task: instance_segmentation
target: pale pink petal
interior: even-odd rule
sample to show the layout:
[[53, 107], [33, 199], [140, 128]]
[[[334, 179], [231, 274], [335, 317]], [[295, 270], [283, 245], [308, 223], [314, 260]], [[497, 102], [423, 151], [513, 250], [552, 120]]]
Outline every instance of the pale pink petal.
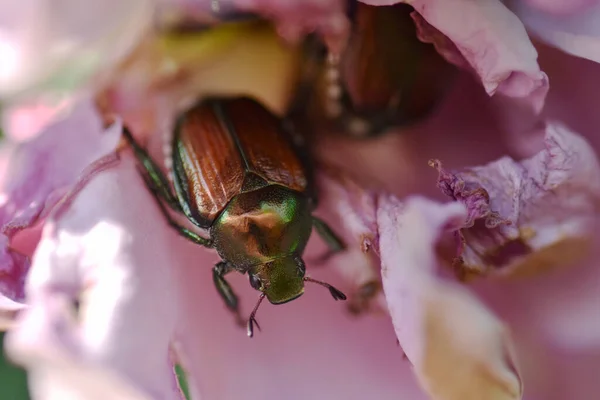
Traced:
[[[537, 53], [519, 19], [506, 8], [500, 0], [417, 0], [415, 1], [402, 1], [409, 4], [430, 24], [450, 39], [479, 76], [486, 91], [491, 95], [499, 92], [511, 97], [526, 98], [536, 112], [542, 109], [548, 88], [548, 77], [541, 71], [537, 62]], [[366, 4], [385, 5], [399, 3], [400, 1], [363, 0]]]
[[461, 232], [464, 240], [464, 248], [461, 255], [461, 265], [471, 271], [506, 274], [516, 272], [527, 267], [543, 268], [567, 262], [585, 254], [582, 250], [588, 242], [595, 227], [598, 202], [600, 198], [600, 166], [593, 150], [585, 139], [558, 124], [548, 124], [544, 129], [546, 149], [529, 159], [517, 162], [507, 156], [482, 167], [473, 167], [459, 173], [451, 173], [442, 169], [439, 164], [433, 163], [440, 171], [438, 185], [443, 192], [468, 207], [469, 216]]
[[[237, 326], [232, 316], [217, 293], [212, 281], [211, 268], [219, 260], [218, 256], [173, 234], [170, 244], [173, 253], [183, 260], [176, 265], [179, 281], [179, 294], [182, 300], [182, 319], [179, 326], [179, 350], [189, 378], [196, 383], [204, 399], [223, 399], [302, 400], [315, 398], [334, 399], [355, 399], [376, 398], [380, 400], [428, 400], [418, 387], [410, 370], [410, 363], [404, 360], [402, 350], [398, 346], [387, 315], [370, 315], [360, 318], [349, 318], [344, 303], [334, 301], [327, 290], [316, 285], [309, 285], [301, 298], [280, 306], [263, 303], [257, 316], [261, 329], [252, 339], [248, 338], [244, 329]], [[243, 314], [248, 316], [257, 299], [258, 293], [250, 287], [247, 276], [233, 274], [227, 277], [240, 297]], [[307, 271], [312, 277], [329, 282], [344, 291], [348, 290], [341, 277], [331, 269], [314, 265], [307, 260]]]
[[420, 198], [409, 198], [404, 205], [393, 197], [381, 198], [378, 216], [382, 263], [383, 285], [394, 327], [401, 345], [411, 363], [420, 382], [433, 399], [439, 400], [522, 399], [522, 386], [516, 366], [510, 338], [505, 327], [495, 316], [462, 286], [437, 277], [438, 262], [435, 255], [435, 247], [442, 234], [460, 227], [467, 217], [466, 210], [459, 202], [443, 205]]
[[[385, 301], [380, 290], [380, 263], [378, 257], [379, 246], [378, 242], [376, 213], [377, 209], [377, 193], [362, 187], [350, 176], [335, 168], [319, 166], [318, 182], [319, 192], [319, 205], [316, 214], [326, 214], [325, 220], [344, 242], [346, 250], [327, 259], [327, 266], [336, 268], [340, 275], [347, 279], [351, 287], [348, 304], [349, 309], [354, 313], [370, 310], [374, 299], [377, 305], [385, 305]], [[322, 252], [329, 255], [328, 248], [323, 248]]]
[[600, 4], [596, 1], [590, 1], [586, 4], [570, 10], [563, 10], [564, 13], [557, 14], [551, 10], [538, 9], [532, 4], [521, 0], [513, 3], [511, 7], [531, 32], [546, 42], [572, 55], [589, 59], [596, 62], [600, 62]]
[[150, 23], [153, 3], [149, 0], [138, 0], [125, 2], [117, 1], [104, 2], [72, 0], [57, 2], [47, 0], [3, 1], [0, 7], [0, 98], [4, 100], [28, 97], [37, 93], [51, 92], [57, 94], [67, 93], [80, 88], [100, 72], [104, 73], [125, 55], [138, 40]]
[[52, 196], [55, 192], [63, 190], [74, 183], [85, 167], [109, 152], [114, 150], [119, 140], [122, 127], [119, 120], [106, 130], [92, 101], [88, 99], [78, 104], [70, 115], [48, 127], [43, 134], [27, 142], [19, 144], [4, 142], [5, 150], [0, 173], [0, 222], [3, 233], [11, 235], [24, 228], [32, 225], [59, 200], [61, 196]]
[[593, 6], [598, 4], [598, 0], [516, 0], [526, 3], [532, 7], [545, 12], [558, 15], [566, 15], [583, 12]]
[[15, 141], [23, 141], [30, 140], [45, 129], [50, 124], [62, 118], [67, 114], [72, 112], [74, 98], [60, 99], [45, 99], [41, 96], [34, 100], [18, 106], [7, 106], [1, 110], [2, 118], [3, 133]]
[[[106, 130], [96, 112], [92, 102], [88, 100], [78, 104], [70, 115], [48, 127], [42, 134], [26, 142], [16, 144], [8, 140], [4, 141], [0, 153], [0, 309], [8, 313], [2, 315], [10, 317], [23, 303], [23, 283], [29, 267], [29, 257], [12, 247], [11, 240], [15, 234], [34, 225], [50, 211], [60, 199], [69, 186], [73, 184], [88, 165], [114, 149], [120, 139], [121, 125], [118, 121]], [[5, 328], [8, 321], [4, 318], [2, 324]]]
[[[131, 156], [124, 153], [119, 164], [96, 175], [69, 202], [64, 204], [56, 218], [46, 224], [42, 239], [36, 251], [27, 281], [27, 309], [21, 312], [16, 328], [8, 334], [7, 351], [13, 359], [29, 370], [31, 390], [36, 399], [62, 399], [69, 392], [77, 398], [183, 399], [176, 382], [170, 352], [170, 343], [178, 316], [174, 282], [171, 273], [175, 261], [166, 243], [166, 224], [155, 202], [147, 191]], [[73, 301], [79, 301], [79, 311], [74, 319]]]
[[279, 34], [291, 41], [299, 40], [303, 35], [316, 31], [323, 35], [333, 51], [340, 51], [349, 27], [349, 23], [346, 17], [346, 1], [336, 0], [233, 0], [234, 5], [243, 10], [255, 12], [275, 20], [278, 27]]

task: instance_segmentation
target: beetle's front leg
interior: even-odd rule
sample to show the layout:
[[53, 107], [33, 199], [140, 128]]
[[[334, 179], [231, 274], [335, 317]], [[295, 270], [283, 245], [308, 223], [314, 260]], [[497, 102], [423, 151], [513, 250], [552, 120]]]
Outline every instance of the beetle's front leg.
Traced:
[[164, 205], [161, 201], [159, 193], [155, 189], [151, 187], [151, 183], [147, 181], [150, 179], [147, 175], [143, 175], [144, 178], [160, 209], [168, 224], [174, 229], [182, 236], [186, 239], [191, 241], [199, 245], [209, 248], [213, 247], [212, 240], [205, 238], [190, 230], [178, 224], [172, 217], [166, 209]]
[[159, 167], [149, 155], [145, 149], [136, 141], [127, 127], [123, 127], [123, 135], [133, 150], [135, 156], [143, 169], [142, 173], [144, 176], [147, 186], [163, 200], [175, 211], [181, 212], [182, 210], [176, 197], [171, 191], [169, 182]]
[[313, 226], [316, 230], [320, 237], [325, 241], [329, 248], [329, 250], [322, 256], [317, 259], [317, 263], [322, 263], [326, 262], [329, 258], [337, 253], [342, 251], [347, 248], [343, 242], [325, 222], [317, 217], [313, 216], [312, 220], [313, 222]]
[[239, 309], [239, 299], [227, 281], [223, 276], [234, 270], [233, 266], [226, 262], [221, 261], [214, 266], [213, 271], [213, 280], [216, 288], [227, 306], [236, 316], [236, 321], [240, 326], [245, 327], [245, 322], [241, 316]]

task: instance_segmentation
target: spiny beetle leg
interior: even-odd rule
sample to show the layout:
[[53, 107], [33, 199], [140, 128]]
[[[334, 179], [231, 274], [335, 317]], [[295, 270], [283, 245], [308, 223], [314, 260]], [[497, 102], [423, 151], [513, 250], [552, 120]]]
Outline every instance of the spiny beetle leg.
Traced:
[[237, 296], [227, 281], [224, 276], [235, 269], [229, 263], [221, 261], [214, 266], [213, 271], [213, 280], [216, 288], [227, 306], [235, 315], [236, 321], [241, 327], [245, 327], [246, 323], [241, 316], [239, 308], [239, 301]]
[[[165, 207], [161, 200], [160, 196], [154, 188], [150, 188], [153, 195], [162, 213], [170, 226], [178, 232], [182, 237], [195, 243], [196, 244], [209, 248], [213, 247], [212, 240], [205, 238], [190, 230], [186, 228], [181, 226], [174, 220]], [[150, 179], [147, 175], [143, 174], [144, 179], [147, 181]]]
[[322, 264], [328, 261], [330, 257], [346, 249], [346, 247], [343, 242], [324, 221], [318, 218], [313, 216], [313, 225], [320, 237], [325, 241], [329, 248], [327, 252], [312, 262], [318, 264]]
[[175, 195], [171, 191], [169, 182], [159, 167], [149, 155], [146, 150], [139, 145], [127, 127], [123, 127], [123, 135], [133, 150], [136, 158], [141, 165], [147, 186], [169, 205], [169, 207], [178, 212], [182, 212], [178, 201]]

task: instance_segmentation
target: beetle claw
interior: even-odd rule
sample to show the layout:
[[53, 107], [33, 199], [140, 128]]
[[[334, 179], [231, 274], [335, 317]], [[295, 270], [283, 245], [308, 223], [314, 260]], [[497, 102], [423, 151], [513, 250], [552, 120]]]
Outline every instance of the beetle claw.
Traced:
[[337, 289], [332, 286], [329, 286], [329, 290], [334, 300], [346, 300], [347, 298], [347, 297], [344, 293]]
[[248, 337], [252, 338], [254, 334], [254, 326], [255, 324], [259, 331], [261, 330], [260, 326], [257, 321], [254, 317], [252, 317], [248, 320], [247, 331]]

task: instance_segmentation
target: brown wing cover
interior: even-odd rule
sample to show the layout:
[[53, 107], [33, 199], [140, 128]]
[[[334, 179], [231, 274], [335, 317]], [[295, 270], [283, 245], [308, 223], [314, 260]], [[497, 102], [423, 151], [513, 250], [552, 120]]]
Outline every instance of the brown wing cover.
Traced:
[[245, 172], [245, 168], [234, 140], [232, 136], [215, 111], [212, 102], [203, 102], [188, 111], [180, 120], [174, 148], [174, 166], [179, 173], [179, 183], [192, 217], [203, 226], [209, 225], [232, 197], [240, 192]]
[[307, 182], [306, 171], [291, 142], [291, 138], [283, 130], [280, 120], [263, 106], [250, 98], [239, 98], [228, 101], [225, 111], [237, 137], [248, 164], [248, 168], [271, 183], [277, 183], [303, 193], [307, 188]]

